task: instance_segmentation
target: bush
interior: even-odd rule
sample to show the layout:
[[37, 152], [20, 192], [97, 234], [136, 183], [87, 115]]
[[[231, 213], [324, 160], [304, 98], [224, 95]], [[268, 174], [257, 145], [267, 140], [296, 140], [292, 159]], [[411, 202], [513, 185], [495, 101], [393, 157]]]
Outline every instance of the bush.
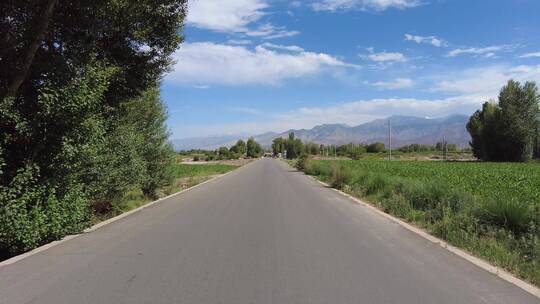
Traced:
[[331, 186], [338, 189], [341, 189], [346, 185], [351, 182], [352, 176], [352, 175], [351, 171], [347, 168], [343, 166], [337, 165], [336, 165], [332, 167], [332, 169]]
[[394, 194], [382, 200], [381, 204], [384, 211], [388, 213], [393, 214], [399, 217], [404, 218], [411, 212], [412, 208], [409, 202], [406, 198], [398, 194]]
[[516, 200], [506, 199], [495, 199], [487, 201], [476, 210], [476, 215], [483, 224], [491, 225], [507, 229], [519, 235], [527, 230], [533, 218], [532, 213], [528, 204], [522, 203]]
[[298, 159], [295, 165], [295, 166], [298, 170], [303, 171], [309, 166], [309, 162], [310, 160], [308, 155], [306, 154], [302, 154]]
[[[20, 170], [9, 187], [0, 187], [0, 250], [7, 251], [11, 254], [21, 253], [47, 242], [58, 239], [68, 234], [78, 233], [88, 226], [91, 215], [87, 199], [82, 191], [82, 185], [72, 185], [66, 193], [61, 194], [54, 188], [38, 184], [39, 171], [36, 166], [29, 165], [25, 168]], [[5, 252], [0, 255], [9, 256]]]
[[410, 201], [412, 206], [416, 209], [423, 210], [433, 209], [442, 206], [448, 196], [449, 190], [447, 186], [442, 184], [436, 183], [416, 182], [412, 182], [408, 185], [401, 189], [403, 191], [403, 195]]
[[365, 189], [366, 195], [369, 195], [380, 194], [384, 197], [387, 197], [391, 192], [392, 191], [390, 182], [388, 178], [381, 175], [374, 175], [370, 176], [366, 176], [365, 183]]

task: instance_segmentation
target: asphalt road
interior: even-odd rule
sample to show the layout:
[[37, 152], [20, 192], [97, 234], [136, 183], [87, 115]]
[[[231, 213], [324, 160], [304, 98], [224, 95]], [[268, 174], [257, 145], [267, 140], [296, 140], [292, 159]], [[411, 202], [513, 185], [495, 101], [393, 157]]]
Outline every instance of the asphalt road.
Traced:
[[366, 208], [358, 205], [276, 160], [264, 159], [248, 165], [230, 174], [96, 230], [0, 269], [0, 303], [12, 304], [23, 303], [68, 304], [91, 303], [143, 303], [244, 304], [319, 303], [323, 304], [368, 303], [540, 303], [537, 298], [433, 244]]

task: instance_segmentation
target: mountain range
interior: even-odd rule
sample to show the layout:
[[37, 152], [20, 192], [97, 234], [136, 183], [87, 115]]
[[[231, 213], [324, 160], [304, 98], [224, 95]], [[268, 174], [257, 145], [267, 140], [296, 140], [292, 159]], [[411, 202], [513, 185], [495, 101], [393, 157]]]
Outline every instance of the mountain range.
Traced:
[[[304, 142], [339, 145], [350, 143], [366, 143], [381, 142], [388, 143], [388, 122], [391, 121], [392, 139], [392, 147], [399, 147], [414, 143], [419, 144], [434, 145], [445, 138], [449, 143], [456, 144], [461, 147], [467, 147], [470, 140], [466, 127], [469, 117], [464, 115], [452, 115], [447, 117], [437, 118], [427, 118], [411, 116], [394, 116], [384, 119], [379, 119], [355, 126], [350, 126], [342, 124], [325, 124], [316, 126], [310, 129], [289, 130], [282, 133], [270, 132], [252, 136], [264, 147], [270, 147], [273, 139], [279, 137], [287, 137], [290, 132], [294, 132], [295, 136], [299, 138]], [[173, 147], [177, 150], [204, 149], [210, 150], [225, 146], [231, 146], [240, 138], [245, 138], [245, 136], [237, 136], [227, 135], [225, 136], [200, 137], [172, 140]]]

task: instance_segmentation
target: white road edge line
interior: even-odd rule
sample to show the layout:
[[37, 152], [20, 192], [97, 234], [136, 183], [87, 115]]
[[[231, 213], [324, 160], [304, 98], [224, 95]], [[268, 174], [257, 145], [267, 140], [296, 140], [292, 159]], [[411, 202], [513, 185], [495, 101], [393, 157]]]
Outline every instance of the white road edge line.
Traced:
[[150, 202], [135, 209], [126, 212], [102, 222], [96, 224], [84, 230], [81, 234], [69, 235], [59, 240], [48, 243], [25, 253], [21, 254], [0, 262], [0, 270], [4, 267], [15, 263], [31, 256], [39, 253], [85, 234], [96, 230], [102, 227], [117, 221], [133, 214], [139, 212], [156, 204], [199, 187], [205, 184], [230, 174], [254, 162], [254, 161], [246, 164], [224, 174], [218, 175], [198, 184], [154, 201]]
[[352, 200], [358, 204], [363, 206], [388, 219], [412, 232], [433, 243], [437, 244], [441, 247], [479, 267], [518, 287], [538, 298], [540, 298], [540, 289], [533, 285], [523, 280], [516, 277], [505, 270], [492, 265], [488, 262], [452, 245], [434, 236], [419, 228], [412, 225], [381, 210], [374, 206], [346, 193], [332, 187], [326, 183], [317, 179], [310, 175], [304, 174], [313, 180]]

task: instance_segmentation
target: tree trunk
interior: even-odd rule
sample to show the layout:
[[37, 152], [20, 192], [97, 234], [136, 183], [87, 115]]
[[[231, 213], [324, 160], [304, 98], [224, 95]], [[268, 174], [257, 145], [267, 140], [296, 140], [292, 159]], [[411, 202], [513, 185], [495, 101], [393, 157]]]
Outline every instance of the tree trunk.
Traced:
[[49, 0], [46, 5], [45, 8], [39, 16], [34, 29], [35, 37], [28, 46], [25, 52], [21, 57], [23, 57], [23, 61], [21, 67], [15, 71], [13, 78], [8, 87], [7, 94], [8, 97], [15, 97], [21, 85], [27, 76], [29, 70], [36, 53], [41, 43], [44, 39], [54, 8], [58, 2], [58, 0]]

